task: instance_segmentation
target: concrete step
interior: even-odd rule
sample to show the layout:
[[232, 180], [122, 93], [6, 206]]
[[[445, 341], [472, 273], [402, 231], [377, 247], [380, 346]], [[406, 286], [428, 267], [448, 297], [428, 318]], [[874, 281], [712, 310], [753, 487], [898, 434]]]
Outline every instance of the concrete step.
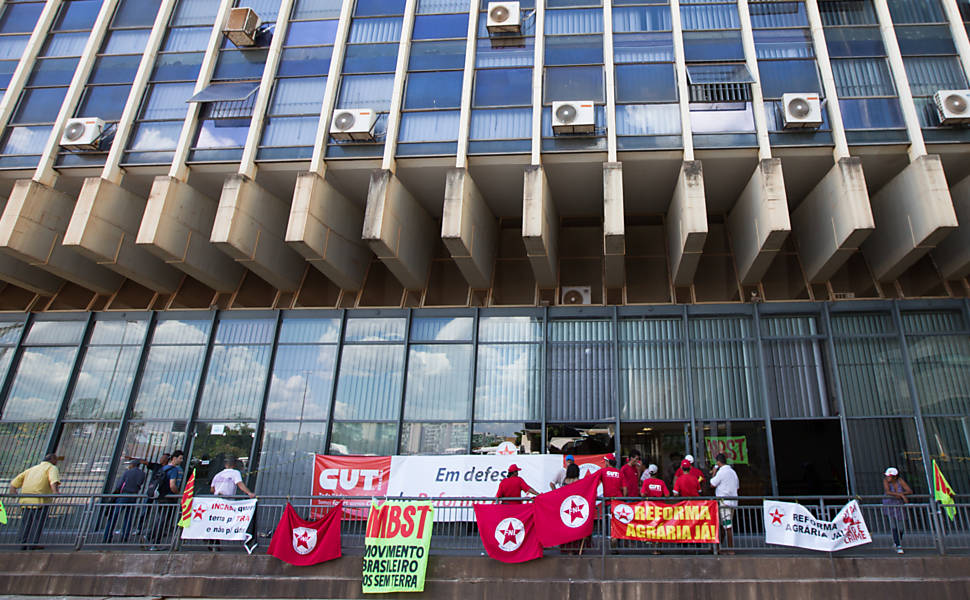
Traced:
[[[683, 598], [729, 600], [775, 599], [794, 600], [851, 598], [959, 600], [970, 598], [970, 556], [839, 557], [673, 556], [625, 557], [552, 557], [517, 565], [506, 565], [484, 557], [431, 556], [424, 594], [390, 594], [386, 597], [476, 600], [669, 600]], [[221, 553], [22, 552], [6, 554], [0, 564], [0, 588], [4, 593], [44, 596], [207, 598], [261, 598], [284, 599], [327, 598], [361, 598], [360, 556], [348, 556], [313, 567], [294, 567], [268, 556]]]

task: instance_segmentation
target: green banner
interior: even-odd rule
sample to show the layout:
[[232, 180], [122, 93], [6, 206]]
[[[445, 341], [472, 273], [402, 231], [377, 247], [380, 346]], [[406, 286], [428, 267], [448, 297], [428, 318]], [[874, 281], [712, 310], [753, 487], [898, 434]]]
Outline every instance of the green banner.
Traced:
[[746, 436], [707, 436], [705, 440], [709, 463], [714, 465], [714, 458], [720, 453], [724, 453], [727, 459], [727, 464], [749, 464], [748, 453], [746, 440]]
[[6, 525], [8, 522], [6, 512], [3, 505], [2, 501], [0, 501], [0, 525]]
[[387, 501], [380, 505], [372, 501], [367, 522], [364, 556], [362, 562], [362, 593], [413, 592], [423, 592], [434, 514], [434, 510], [431, 501]]

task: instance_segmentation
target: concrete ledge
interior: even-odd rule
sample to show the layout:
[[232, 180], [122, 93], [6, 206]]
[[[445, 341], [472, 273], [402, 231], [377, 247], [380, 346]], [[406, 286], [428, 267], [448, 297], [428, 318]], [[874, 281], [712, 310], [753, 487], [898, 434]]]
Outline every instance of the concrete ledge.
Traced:
[[467, 170], [455, 168], [447, 172], [443, 211], [441, 236], [452, 257], [468, 284], [474, 288], [485, 289], [491, 286], [492, 271], [498, 243], [498, 223]]
[[[534, 600], [591, 599], [642, 600], [684, 598], [715, 598], [719, 600], [856, 598], [907, 599], [914, 597], [953, 600], [970, 598], [970, 556], [914, 556], [877, 558], [794, 556], [785, 557], [741, 556], [719, 557], [550, 557], [518, 565], [506, 565], [484, 557], [431, 556], [425, 593], [385, 595], [394, 598], [453, 598], [491, 600], [525, 598]], [[293, 567], [266, 555], [187, 553], [7, 553], [0, 569], [0, 588], [11, 594], [55, 595], [262, 598], [360, 598], [360, 556], [350, 556], [312, 567]]]
[[603, 207], [604, 217], [603, 224], [604, 268], [604, 276], [607, 287], [615, 288], [622, 287], [625, 282], [625, 219], [623, 185], [623, 170], [622, 163], [603, 163], [603, 172], [604, 194]]
[[668, 230], [667, 234], [671, 276], [676, 286], [686, 286], [692, 283], [706, 240], [708, 230], [702, 161], [687, 161], [682, 164], [667, 215]]
[[786, 192], [784, 184], [780, 159], [762, 159], [727, 218], [739, 277], [743, 284], [754, 284], [761, 280], [791, 231]]
[[966, 177], [955, 185], [950, 188], [950, 194], [959, 223], [959, 227], [945, 238], [932, 252], [932, 256], [944, 277], [950, 279], [957, 279], [970, 275], [970, 177]]
[[523, 242], [537, 282], [540, 287], [550, 288], [558, 286], [558, 266], [559, 216], [552, 198], [548, 181], [541, 166], [530, 166], [525, 171], [524, 178], [522, 232]]

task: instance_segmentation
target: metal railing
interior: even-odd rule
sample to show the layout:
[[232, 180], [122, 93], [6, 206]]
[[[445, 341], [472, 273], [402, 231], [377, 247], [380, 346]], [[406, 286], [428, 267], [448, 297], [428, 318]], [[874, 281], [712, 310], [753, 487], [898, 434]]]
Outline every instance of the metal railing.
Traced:
[[[117, 550], [141, 550], [184, 551], [213, 550], [243, 552], [242, 543], [224, 541], [220, 546], [205, 540], [181, 540], [177, 526], [180, 498], [173, 496], [162, 501], [150, 500], [142, 495], [62, 495], [46, 496], [0, 496], [7, 511], [8, 524], [0, 527], [0, 549]], [[893, 525], [900, 531], [904, 550], [928, 553], [970, 553], [970, 503], [962, 502], [952, 505], [952, 520], [946, 509], [926, 496], [911, 497], [911, 502], [900, 506], [902, 518], [894, 518], [879, 497], [856, 497], [874, 542], [838, 553], [851, 555], [884, 554], [893, 552]], [[336, 496], [300, 497], [260, 496], [251, 530], [255, 542], [265, 549], [288, 501], [306, 519], [338, 500], [345, 500], [345, 514], [341, 524], [343, 552], [354, 555], [363, 552], [366, 520], [362, 516], [370, 500]], [[739, 497], [733, 520], [733, 552], [749, 554], [814, 554], [807, 550], [766, 544], [762, 500], [771, 499], [801, 503], [819, 519], [831, 520], [851, 497]], [[493, 497], [484, 498], [433, 498], [435, 517], [431, 546], [432, 554], [484, 555], [472, 506], [476, 502], [495, 502]], [[646, 543], [611, 538], [609, 513], [601, 509], [592, 537], [560, 548], [560, 553], [602, 557], [608, 554], [716, 554], [730, 549], [723, 544]], [[643, 498], [628, 498], [619, 501], [639, 501]], [[24, 505], [22, 501], [44, 503]], [[424, 500], [429, 498], [394, 498]]]

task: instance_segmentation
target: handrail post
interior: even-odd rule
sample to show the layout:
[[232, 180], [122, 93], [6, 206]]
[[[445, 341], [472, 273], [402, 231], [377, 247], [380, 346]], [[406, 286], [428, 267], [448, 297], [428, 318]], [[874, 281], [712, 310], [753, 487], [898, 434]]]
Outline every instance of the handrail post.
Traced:
[[92, 497], [86, 505], [81, 517], [81, 522], [79, 525], [74, 547], [74, 551], [78, 551], [83, 547], [83, 543], [89, 529], [89, 524], [95, 513], [95, 507], [97, 503], [97, 497]]

